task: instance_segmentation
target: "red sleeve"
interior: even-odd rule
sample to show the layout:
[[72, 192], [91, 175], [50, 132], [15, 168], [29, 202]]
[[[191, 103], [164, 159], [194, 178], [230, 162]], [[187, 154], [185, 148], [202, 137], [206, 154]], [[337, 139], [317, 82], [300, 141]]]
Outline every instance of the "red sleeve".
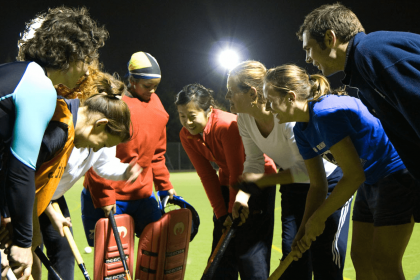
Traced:
[[96, 174], [96, 172], [91, 167], [85, 175], [84, 183], [84, 187], [88, 189], [90, 192], [92, 199], [95, 208], [100, 208], [109, 205], [116, 204], [116, 198], [115, 191], [111, 185], [111, 181], [104, 179]]
[[277, 173], [277, 168], [273, 160], [266, 155], [264, 153], [265, 163], [265, 170], [264, 174], [273, 174]]
[[165, 158], [164, 156], [166, 152], [166, 128], [164, 128], [156, 146], [155, 152], [153, 156], [152, 163], [153, 179], [155, 186], [156, 190], [162, 191], [165, 190], [173, 189], [173, 185], [171, 183], [169, 179], [170, 175], [165, 163]]
[[216, 172], [208, 160], [198, 152], [195, 148], [190, 145], [181, 130], [180, 135], [181, 142], [183, 147], [190, 159], [200, 178], [208, 198], [215, 214], [217, 218], [224, 216], [228, 213], [224, 203], [224, 200], [222, 195], [220, 182]]
[[[239, 132], [236, 120], [235, 122], [230, 123], [229, 127], [223, 128], [220, 132], [220, 137], [223, 147], [223, 151], [225, 155], [227, 164], [229, 171], [229, 183], [232, 187], [238, 182], [238, 178], [242, 175], [243, 171], [243, 166], [245, 159], [245, 154], [243, 144]], [[229, 206], [229, 213], [231, 213], [234, 202], [238, 191], [230, 187]]]

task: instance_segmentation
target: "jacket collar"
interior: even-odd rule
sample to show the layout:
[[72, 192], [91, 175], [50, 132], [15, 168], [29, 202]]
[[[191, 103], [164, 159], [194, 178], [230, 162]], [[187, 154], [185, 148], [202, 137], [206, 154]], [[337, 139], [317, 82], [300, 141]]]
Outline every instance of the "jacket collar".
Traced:
[[212, 131], [213, 124], [216, 120], [218, 116], [218, 111], [220, 111], [216, 109], [212, 109], [212, 111], [210, 115], [207, 123], [204, 129], [203, 134], [203, 140], [205, 141], [206, 136]]
[[349, 85], [351, 79], [354, 61], [354, 53], [356, 48], [359, 43], [366, 35], [364, 32], [360, 32], [354, 36], [349, 42], [346, 52], [346, 59], [345, 66], [344, 70], [345, 76], [342, 80], [343, 85]]

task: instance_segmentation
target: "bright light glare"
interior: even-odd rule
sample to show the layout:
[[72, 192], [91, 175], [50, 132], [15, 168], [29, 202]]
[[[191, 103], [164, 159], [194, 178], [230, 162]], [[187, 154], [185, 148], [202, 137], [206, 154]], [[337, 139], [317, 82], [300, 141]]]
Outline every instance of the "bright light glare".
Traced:
[[237, 53], [235, 51], [231, 50], [226, 50], [222, 52], [219, 57], [219, 63], [225, 68], [229, 70], [233, 69], [239, 62], [239, 57]]

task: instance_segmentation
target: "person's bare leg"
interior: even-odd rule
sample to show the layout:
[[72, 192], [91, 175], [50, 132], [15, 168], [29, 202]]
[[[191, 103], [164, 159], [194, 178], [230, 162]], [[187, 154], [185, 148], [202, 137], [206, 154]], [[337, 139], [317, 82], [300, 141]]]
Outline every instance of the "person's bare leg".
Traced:
[[402, 259], [413, 230], [414, 224], [414, 220], [412, 217], [411, 223], [395, 226], [389, 226], [375, 227], [374, 231], [372, 263], [376, 277], [380, 280], [385, 279], [392, 279], [399, 280], [405, 279], [402, 267]]
[[376, 280], [371, 260], [373, 253], [373, 244], [374, 228], [373, 223], [369, 223], [353, 221], [353, 228], [351, 250], [351, 256], [356, 272], [356, 280]]

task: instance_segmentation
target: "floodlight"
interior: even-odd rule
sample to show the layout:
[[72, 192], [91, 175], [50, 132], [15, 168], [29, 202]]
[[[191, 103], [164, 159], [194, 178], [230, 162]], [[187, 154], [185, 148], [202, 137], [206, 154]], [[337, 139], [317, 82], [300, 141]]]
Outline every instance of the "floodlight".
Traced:
[[239, 56], [236, 51], [235, 51], [231, 49], [227, 49], [227, 50], [222, 51], [219, 56], [219, 63], [225, 68], [229, 70], [233, 69], [239, 62]]

